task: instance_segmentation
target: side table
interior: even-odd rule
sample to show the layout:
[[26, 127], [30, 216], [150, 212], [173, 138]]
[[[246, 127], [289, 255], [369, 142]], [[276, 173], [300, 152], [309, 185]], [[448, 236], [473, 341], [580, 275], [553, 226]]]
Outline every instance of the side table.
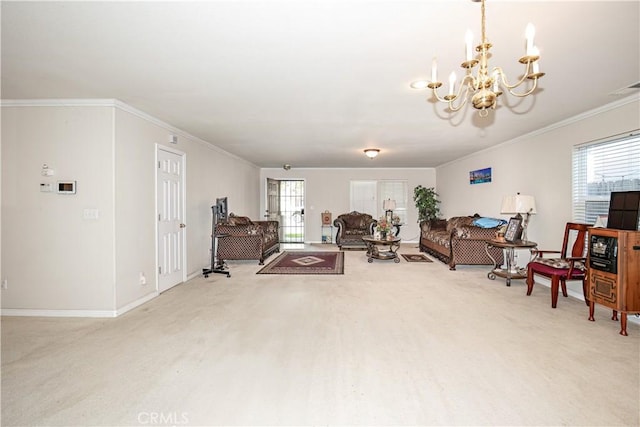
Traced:
[[[520, 241], [520, 240], [512, 242], [493, 240], [494, 239], [485, 241], [485, 251], [494, 264], [493, 268], [486, 276], [493, 281], [497, 277], [506, 278], [506, 286], [511, 286], [511, 279], [522, 279], [527, 277], [527, 273], [526, 268], [518, 267], [515, 261], [515, 249], [529, 249], [532, 255], [530, 260], [533, 260], [533, 251], [537, 246], [537, 242], [527, 241]], [[506, 253], [504, 269], [492, 256], [489, 249], [493, 247], [504, 249]]]
[[333, 226], [324, 224], [321, 227], [321, 239], [322, 243], [333, 243], [332, 237], [333, 231]]

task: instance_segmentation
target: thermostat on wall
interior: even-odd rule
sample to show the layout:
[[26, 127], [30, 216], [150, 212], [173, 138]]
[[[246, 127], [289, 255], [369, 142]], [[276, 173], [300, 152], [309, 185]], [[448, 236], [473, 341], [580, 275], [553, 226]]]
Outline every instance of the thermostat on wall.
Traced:
[[58, 181], [57, 186], [57, 193], [62, 194], [75, 194], [76, 192], [76, 181]]

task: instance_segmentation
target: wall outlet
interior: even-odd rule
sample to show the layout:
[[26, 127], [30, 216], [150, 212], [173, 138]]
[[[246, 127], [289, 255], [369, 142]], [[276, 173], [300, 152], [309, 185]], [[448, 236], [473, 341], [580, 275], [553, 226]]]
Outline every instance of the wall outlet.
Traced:
[[8, 281], [5, 277], [5, 279], [2, 279], [1, 284], [1, 289], [7, 289], [8, 287]]
[[142, 272], [140, 272], [139, 277], [139, 281], [140, 285], [146, 285], [147, 283], [146, 277], [144, 273]]

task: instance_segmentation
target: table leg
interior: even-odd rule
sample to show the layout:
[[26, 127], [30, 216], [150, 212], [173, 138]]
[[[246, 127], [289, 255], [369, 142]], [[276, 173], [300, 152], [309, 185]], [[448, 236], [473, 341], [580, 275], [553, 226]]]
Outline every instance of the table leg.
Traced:
[[400, 247], [400, 244], [395, 242], [390, 245], [390, 252], [392, 252], [394, 256], [394, 261], [395, 263], [399, 263], [400, 261], [398, 254], [397, 256], [397, 251]]
[[511, 280], [512, 268], [514, 261], [514, 252], [515, 252], [514, 248], [507, 248], [506, 251], [507, 256], [506, 265], [506, 286], [511, 286]]
[[487, 274], [487, 276], [490, 280], [494, 280], [496, 277], [495, 271], [497, 271], [500, 267], [490, 252], [490, 250], [493, 246], [490, 243], [486, 242], [485, 245], [485, 251], [488, 256], [491, 260], [494, 265], [494, 266], [491, 271]]

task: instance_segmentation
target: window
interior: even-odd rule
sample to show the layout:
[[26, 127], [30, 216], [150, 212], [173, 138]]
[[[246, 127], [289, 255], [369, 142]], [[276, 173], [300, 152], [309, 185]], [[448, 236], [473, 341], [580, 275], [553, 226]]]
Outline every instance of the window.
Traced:
[[406, 180], [381, 180], [379, 181], [351, 181], [350, 209], [369, 214], [378, 219], [384, 215], [383, 201], [389, 199], [396, 201], [396, 208], [393, 213], [400, 218], [400, 223], [407, 223], [407, 191], [408, 185]]
[[384, 211], [382, 205], [384, 200], [390, 199], [396, 201], [396, 208], [393, 215], [397, 215], [400, 219], [400, 223], [407, 224], [407, 181], [397, 180], [386, 180], [384, 181], [379, 181], [378, 184], [379, 194], [380, 198], [379, 207], [380, 216], [384, 215]]
[[610, 192], [640, 190], [640, 131], [636, 129], [633, 133], [594, 142], [586, 143], [575, 147], [573, 151], [573, 221], [594, 224], [598, 216], [608, 214]]

